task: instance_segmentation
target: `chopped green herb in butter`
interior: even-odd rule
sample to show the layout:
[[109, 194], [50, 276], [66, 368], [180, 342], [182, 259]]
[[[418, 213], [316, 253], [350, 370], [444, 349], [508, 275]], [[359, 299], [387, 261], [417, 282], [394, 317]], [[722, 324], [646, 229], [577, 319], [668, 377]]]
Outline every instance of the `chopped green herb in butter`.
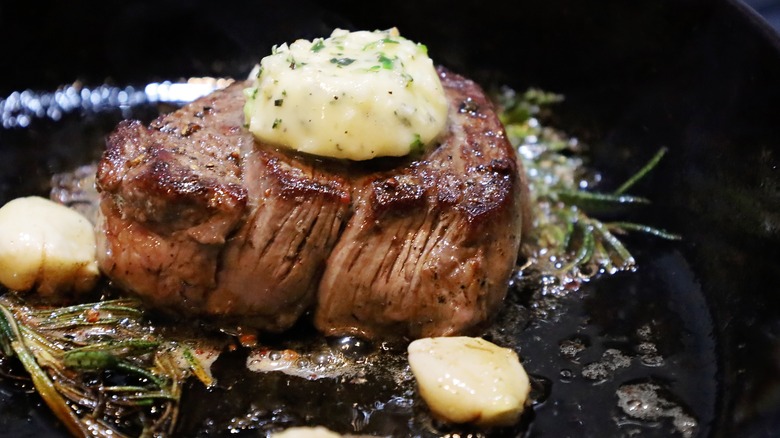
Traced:
[[433, 62], [427, 55], [427, 48], [402, 37], [395, 28], [383, 31], [349, 31], [337, 29], [327, 38], [317, 38], [312, 41], [302, 40], [273, 47], [272, 53], [261, 60], [255, 83], [246, 92], [245, 116], [249, 129], [260, 141], [322, 156], [355, 160], [365, 160], [381, 156], [401, 156], [418, 151], [435, 140], [446, 128], [447, 102]]

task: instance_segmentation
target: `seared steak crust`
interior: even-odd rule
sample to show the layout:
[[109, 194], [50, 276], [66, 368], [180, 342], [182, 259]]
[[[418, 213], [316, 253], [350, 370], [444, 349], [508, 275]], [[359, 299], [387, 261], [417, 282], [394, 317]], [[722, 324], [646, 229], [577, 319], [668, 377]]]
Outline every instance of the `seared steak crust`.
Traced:
[[240, 161], [242, 148], [251, 148], [253, 137], [241, 128], [242, 100], [213, 95], [183, 107], [180, 111], [158, 118], [147, 128], [137, 121], [123, 121], [107, 139], [107, 148], [97, 170], [96, 185], [101, 194], [100, 214], [98, 220], [98, 260], [103, 271], [118, 284], [138, 294], [155, 307], [183, 309], [189, 312], [201, 313], [207, 297], [216, 285], [216, 274], [221, 250], [228, 236], [244, 218], [247, 202], [247, 189], [242, 185]]
[[99, 226], [99, 261], [105, 274], [156, 307], [203, 316], [215, 316], [276, 332], [290, 327], [306, 310], [313, 309], [316, 327], [327, 335], [352, 334], [368, 337], [416, 337], [469, 333], [485, 323], [500, 304], [518, 251], [525, 182], [516, 157], [491, 104], [477, 84], [440, 68], [440, 76], [450, 104], [449, 129], [420, 159], [390, 160], [383, 164], [349, 163], [300, 155], [257, 142], [243, 126], [244, 83], [238, 83], [159, 118], [146, 127], [135, 121], [123, 122], [107, 140], [107, 149], [98, 167], [97, 185], [101, 195]]
[[354, 213], [329, 259], [320, 286], [315, 321], [318, 328], [326, 334], [352, 334], [366, 337], [403, 336], [414, 338], [469, 333], [488, 320], [503, 300], [509, 276], [517, 256], [520, 234], [523, 181], [516, 156], [490, 103], [476, 84], [460, 76], [441, 70], [440, 77], [450, 103], [449, 130], [439, 145], [419, 160], [386, 172], [366, 176], [354, 182]]
[[103, 271], [118, 284], [136, 293], [154, 307], [179, 313], [221, 317], [272, 331], [286, 330], [313, 303], [317, 282], [349, 208], [349, 193], [339, 177], [318, 170], [316, 161], [297, 158], [257, 143], [243, 125], [244, 83], [238, 83], [153, 121], [147, 129], [138, 122], [123, 122], [108, 139], [106, 152], [98, 167], [97, 186], [101, 193], [98, 260]]
[[230, 239], [222, 255], [221, 266], [217, 279], [218, 286], [209, 298], [206, 307], [207, 313], [241, 318], [244, 324], [280, 330], [291, 326], [313, 303], [317, 286], [327, 258], [338, 238], [339, 233], [348, 214], [350, 197], [347, 184], [338, 176], [317, 168], [314, 162], [260, 147], [245, 157], [245, 182], [249, 193], [250, 203], [244, 223]]

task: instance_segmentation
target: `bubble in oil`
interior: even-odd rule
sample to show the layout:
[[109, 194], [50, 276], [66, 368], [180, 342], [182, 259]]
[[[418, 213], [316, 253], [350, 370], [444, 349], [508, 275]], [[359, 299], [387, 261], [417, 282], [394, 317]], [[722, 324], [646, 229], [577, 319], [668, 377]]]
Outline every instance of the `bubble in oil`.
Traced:
[[640, 342], [636, 347], [637, 352], [640, 354], [640, 360], [643, 365], [650, 367], [658, 367], [664, 365], [664, 358], [658, 353], [657, 348], [655, 343], [649, 342]]
[[649, 324], [645, 324], [636, 329], [636, 332], [637, 336], [640, 340], [647, 341], [651, 341], [653, 337], [653, 332], [651, 327]]
[[648, 323], [636, 329], [636, 335], [639, 341], [636, 346], [635, 349], [639, 356], [640, 362], [644, 365], [650, 367], [658, 367], [663, 366], [665, 362], [663, 357], [658, 350], [656, 343], [654, 341], [655, 337], [652, 328]]
[[[621, 385], [616, 392], [618, 399], [618, 406], [627, 417], [634, 420], [639, 420], [646, 423], [656, 423], [663, 420], [670, 421], [676, 433], [685, 438], [691, 438], [696, 432], [698, 425], [696, 420], [681, 403], [674, 401], [669, 390], [656, 382], [640, 382]], [[616, 419], [619, 425], [630, 424], [637, 424], [634, 422], [628, 422], [623, 419]]]
[[332, 338], [327, 341], [330, 346], [348, 357], [355, 358], [364, 356], [373, 350], [373, 347], [370, 342], [360, 338], [351, 336], [344, 336], [342, 337]]
[[631, 364], [631, 358], [620, 351], [616, 349], [607, 349], [604, 353], [599, 361], [588, 364], [582, 370], [582, 376], [589, 380], [602, 381], [612, 378], [615, 372], [620, 369], [629, 367]]
[[559, 351], [560, 355], [568, 360], [573, 362], [577, 362], [578, 356], [581, 352], [587, 348], [586, 340], [578, 337], [573, 337], [568, 339], [565, 339], [559, 342]]

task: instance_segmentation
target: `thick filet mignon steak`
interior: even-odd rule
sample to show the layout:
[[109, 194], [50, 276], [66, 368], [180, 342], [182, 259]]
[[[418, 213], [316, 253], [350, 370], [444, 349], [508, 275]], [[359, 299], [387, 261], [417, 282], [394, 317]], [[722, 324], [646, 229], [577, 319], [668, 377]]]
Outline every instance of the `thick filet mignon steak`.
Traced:
[[524, 173], [489, 100], [476, 83], [440, 67], [439, 73], [449, 104], [448, 131], [419, 157], [356, 163], [302, 155], [256, 141], [244, 126], [242, 89], [250, 84], [241, 81], [156, 119], [147, 127], [136, 121], [123, 121], [107, 139], [107, 148], [99, 164], [96, 179], [100, 197], [98, 229], [98, 258], [102, 271], [118, 285], [138, 295], [151, 306], [177, 314], [215, 318], [272, 331], [286, 330], [305, 312], [312, 310], [316, 327], [327, 335], [351, 334], [367, 337], [418, 337], [470, 333], [488, 321], [505, 297], [507, 282], [517, 258], [524, 213], [528, 209]]

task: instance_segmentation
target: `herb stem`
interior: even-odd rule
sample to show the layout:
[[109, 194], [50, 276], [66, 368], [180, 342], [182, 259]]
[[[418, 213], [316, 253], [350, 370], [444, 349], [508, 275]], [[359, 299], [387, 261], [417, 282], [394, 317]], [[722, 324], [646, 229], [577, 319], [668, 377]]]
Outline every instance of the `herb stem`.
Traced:
[[649, 200], [645, 198], [635, 196], [614, 194], [584, 191], [580, 190], [562, 190], [555, 193], [560, 200], [565, 203], [579, 206], [587, 209], [588, 206], [597, 203], [634, 204], [648, 204]]
[[682, 236], [672, 233], [665, 230], [645, 225], [627, 222], [611, 222], [604, 224], [610, 229], [614, 229], [641, 232], [665, 239], [670, 240], [681, 240]]
[[4, 306], [0, 304], [0, 319], [4, 320], [4, 325], [10, 329], [10, 343], [13, 351], [29, 374], [36, 389], [59, 420], [63, 422], [72, 435], [85, 437], [90, 436], [87, 429], [57, 390], [55, 385], [37, 363], [33, 354], [28, 348], [16, 324], [13, 314]]
[[620, 195], [624, 193], [654, 168], [660, 161], [669, 149], [663, 146], [642, 168], [625, 182], [617, 189], [612, 193], [615, 195]]

